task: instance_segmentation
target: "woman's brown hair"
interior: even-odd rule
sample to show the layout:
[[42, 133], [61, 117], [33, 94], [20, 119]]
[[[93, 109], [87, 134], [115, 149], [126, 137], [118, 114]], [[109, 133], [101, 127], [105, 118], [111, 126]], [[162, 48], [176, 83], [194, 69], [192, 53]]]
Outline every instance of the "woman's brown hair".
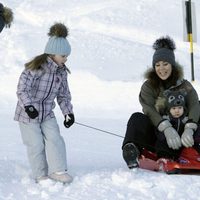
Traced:
[[158, 77], [156, 73], [154, 68], [149, 68], [151, 69], [147, 70], [144, 76], [145, 76], [145, 78], [149, 80], [151, 85], [152, 85], [152, 87], [156, 89], [157, 88], [162, 85], [166, 87], [164, 88], [168, 88], [170, 86], [176, 85], [177, 81], [177, 80], [182, 79], [183, 79], [183, 71], [182, 66], [178, 63], [176, 61], [176, 66], [172, 66], [172, 73], [171, 75], [167, 80], [163, 81]]

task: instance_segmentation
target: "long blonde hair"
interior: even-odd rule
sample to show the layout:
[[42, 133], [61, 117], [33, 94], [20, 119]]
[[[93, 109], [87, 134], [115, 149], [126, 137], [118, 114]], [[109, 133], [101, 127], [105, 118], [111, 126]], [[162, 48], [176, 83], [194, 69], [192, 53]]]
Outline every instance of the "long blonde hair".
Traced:
[[[51, 57], [52, 59], [52, 55], [50, 55], [45, 53], [40, 55], [39, 55], [32, 59], [32, 60], [25, 64], [25, 68], [31, 70], [38, 70], [40, 69], [42, 64], [46, 62], [47, 62], [47, 57]], [[67, 72], [70, 73], [71, 73], [71, 72], [67, 66], [66, 68]]]
[[28, 69], [33, 70], [37, 70], [41, 68], [41, 65], [47, 61], [47, 58], [49, 55], [45, 53], [40, 55], [39, 55], [32, 59], [32, 60], [25, 64], [25, 68]]

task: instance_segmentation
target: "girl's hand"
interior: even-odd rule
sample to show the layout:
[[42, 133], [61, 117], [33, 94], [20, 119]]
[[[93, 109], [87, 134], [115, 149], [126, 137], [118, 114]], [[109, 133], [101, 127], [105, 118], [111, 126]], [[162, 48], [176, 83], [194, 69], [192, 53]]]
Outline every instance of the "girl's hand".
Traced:
[[38, 117], [39, 113], [38, 112], [35, 108], [34, 106], [30, 105], [29, 106], [25, 106], [25, 111], [27, 114], [31, 119], [36, 119], [34, 118]]
[[72, 114], [65, 115], [64, 125], [67, 129], [68, 128], [72, 125], [74, 124], [75, 120], [74, 114], [70, 113]]

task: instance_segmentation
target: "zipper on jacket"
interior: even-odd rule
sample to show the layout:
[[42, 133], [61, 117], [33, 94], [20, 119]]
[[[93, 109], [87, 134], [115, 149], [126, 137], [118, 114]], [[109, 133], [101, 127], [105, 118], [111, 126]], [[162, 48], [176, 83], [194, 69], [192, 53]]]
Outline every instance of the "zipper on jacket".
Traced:
[[179, 134], [179, 132], [181, 121], [182, 120], [178, 119], [177, 131]]
[[54, 79], [54, 74], [53, 72], [53, 76], [51, 84], [49, 91], [47, 95], [42, 101], [42, 116], [41, 121], [43, 121], [44, 113], [44, 102], [49, 96], [53, 85]]

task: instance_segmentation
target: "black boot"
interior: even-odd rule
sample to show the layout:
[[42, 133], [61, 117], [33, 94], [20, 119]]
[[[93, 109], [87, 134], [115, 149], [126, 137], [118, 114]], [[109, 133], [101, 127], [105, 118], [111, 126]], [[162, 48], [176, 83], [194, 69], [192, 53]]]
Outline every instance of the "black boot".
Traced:
[[123, 157], [125, 161], [126, 162], [129, 169], [135, 168], [139, 167], [139, 162], [138, 158], [139, 156], [139, 152], [136, 146], [132, 143], [126, 143], [128, 144], [124, 145], [123, 150]]

